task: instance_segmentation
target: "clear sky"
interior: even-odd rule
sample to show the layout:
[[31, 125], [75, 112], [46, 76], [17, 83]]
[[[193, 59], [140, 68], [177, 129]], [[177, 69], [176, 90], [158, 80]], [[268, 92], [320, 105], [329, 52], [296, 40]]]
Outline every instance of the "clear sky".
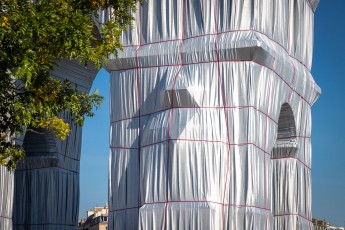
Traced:
[[[322, 95], [314, 105], [312, 111], [313, 124], [312, 135], [313, 152], [312, 171], [313, 217], [330, 221], [333, 225], [344, 225], [345, 217], [345, 56], [345, 0], [322, 0], [315, 14], [315, 28], [314, 55], [312, 72], [316, 82], [322, 88]], [[108, 186], [109, 122], [109, 75], [105, 70], [101, 70], [94, 81], [93, 88], [98, 88], [101, 95], [105, 96], [101, 109], [97, 110], [95, 118], [87, 118], [84, 125], [81, 161], [80, 182], [81, 186], [80, 213], [79, 217], [85, 217], [86, 211], [97, 205], [103, 205], [107, 202]]]
[[332, 223], [339, 225], [344, 225], [345, 217], [345, 56], [345, 0], [321, 0], [320, 4], [315, 13], [315, 26], [314, 55], [312, 72], [315, 80], [322, 90], [322, 95], [312, 108], [313, 127], [312, 132], [313, 155], [312, 168], [313, 200], [313, 216], [319, 218], [328, 220]]
[[81, 156], [80, 167], [80, 205], [79, 218], [86, 218], [86, 211], [96, 206], [104, 206], [108, 201], [108, 168], [109, 146], [110, 113], [109, 106], [109, 83], [110, 75], [103, 69], [101, 69], [96, 77], [92, 87], [91, 92], [96, 88], [99, 90], [99, 94], [105, 97], [103, 102], [101, 108], [95, 111], [95, 116], [91, 118], [86, 118], [83, 129]]

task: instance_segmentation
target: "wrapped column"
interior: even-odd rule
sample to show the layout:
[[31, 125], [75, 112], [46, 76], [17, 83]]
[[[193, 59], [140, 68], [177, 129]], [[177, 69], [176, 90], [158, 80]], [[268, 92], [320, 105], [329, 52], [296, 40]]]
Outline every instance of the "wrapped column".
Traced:
[[321, 93], [310, 72], [313, 44], [313, 17], [318, 1], [300, 0], [279, 1], [269, 0], [152, 0], [139, 5], [135, 17], [134, 29], [123, 34], [124, 51], [119, 52], [119, 58], [113, 57], [106, 67], [111, 74], [110, 86], [111, 102], [109, 187], [109, 229], [312, 229], [311, 216], [311, 154], [310, 137], [311, 129], [310, 108]]
[[[18, 164], [15, 173], [14, 205], [13, 220], [13, 229], [20, 230], [47, 230], [76, 230], [78, 226], [79, 202], [79, 179], [81, 140], [82, 128], [74, 124], [70, 113], [64, 112], [59, 116], [70, 123], [71, 132], [65, 141], [61, 141], [43, 129], [36, 129], [35, 132], [27, 132], [25, 136], [23, 146], [26, 152], [26, 159]], [[88, 69], [74, 61], [60, 61], [59, 64], [52, 73], [55, 78], [63, 80], [67, 79], [77, 86], [79, 91], [89, 92], [92, 83], [97, 71], [92, 68]]]
[[12, 214], [13, 194], [13, 173], [9, 172], [6, 167], [0, 166], [0, 230], [12, 230]]

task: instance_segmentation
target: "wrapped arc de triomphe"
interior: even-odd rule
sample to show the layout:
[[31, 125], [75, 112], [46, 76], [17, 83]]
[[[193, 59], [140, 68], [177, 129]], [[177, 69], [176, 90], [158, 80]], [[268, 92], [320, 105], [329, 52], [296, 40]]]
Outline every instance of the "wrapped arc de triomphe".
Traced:
[[[111, 112], [109, 182], [109, 229], [312, 229], [311, 196], [311, 107], [321, 93], [310, 73], [313, 47], [313, 19], [318, 0], [149, 0], [138, 6], [133, 29], [123, 34], [123, 49], [118, 58], [112, 57], [106, 68], [111, 73], [110, 88]], [[64, 142], [59, 142], [50, 135], [26, 134], [23, 144], [28, 155], [25, 161], [19, 164], [15, 176], [14, 210], [13, 215], [14, 229], [62, 229], [72, 230], [77, 229], [79, 198], [79, 169], [81, 129], [73, 125], [72, 135]], [[73, 62], [63, 62], [54, 72], [55, 77], [71, 79], [81, 90], [88, 91], [95, 75], [95, 70], [85, 69]], [[2, 197], [0, 201], [0, 229], [10, 229], [12, 197], [8, 195], [7, 200]], [[1, 169], [1, 183], [13, 177]], [[1, 194], [11, 193], [12, 183], [7, 187], [0, 186]], [[67, 112], [63, 117], [69, 119]]]
[[113, 58], [107, 67], [111, 75], [110, 86], [111, 111], [109, 189], [109, 229], [312, 229], [311, 196], [311, 107], [320, 94], [320, 88], [316, 85], [310, 72], [312, 61], [314, 11], [319, 1], [303, 0], [149, 0], [138, 7], [134, 29], [123, 34], [124, 49], [117, 58]]

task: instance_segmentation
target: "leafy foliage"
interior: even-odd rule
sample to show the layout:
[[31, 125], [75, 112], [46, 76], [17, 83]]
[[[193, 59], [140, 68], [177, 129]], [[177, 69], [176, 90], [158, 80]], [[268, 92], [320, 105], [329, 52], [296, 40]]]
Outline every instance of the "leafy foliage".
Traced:
[[[91, 62], [98, 68], [106, 61], [109, 54], [117, 54], [117, 50], [122, 48], [120, 41], [121, 33], [129, 27], [133, 19], [132, 14], [135, 9], [137, 0], [0, 0], [0, 7], [0, 155], [0, 163], [12, 171], [15, 167], [16, 162], [24, 157], [25, 153], [14, 141], [15, 136], [22, 134], [24, 127], [44, 128], [54, 132], [55, 136], [63, 140], [70, 132], [70, 125], [57, 116], [63, 111], [70, 111], [78, 125], [82, 125], [85, 116], [93, 116], [92, 108], [100, 106], [102, 99], [96, 91], [91, 95], [79, 92], [70, 82], [56, 80], [51, 76], [51, 72], [57, 60], [66, 58], [76, 60], [85, 65]], [[98, 11], [111, 8], [111, 19], [96, 28]]]

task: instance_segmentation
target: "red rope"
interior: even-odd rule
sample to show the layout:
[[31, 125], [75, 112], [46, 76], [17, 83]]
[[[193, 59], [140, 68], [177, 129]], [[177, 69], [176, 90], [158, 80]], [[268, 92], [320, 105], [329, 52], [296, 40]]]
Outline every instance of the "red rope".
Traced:
[[[166, 202], [155, 202], [150, 204], [159, 203], [165, 203], [165, 213], [164, 217], [165, 229], [167, 228], [167, 208], [169, 202], [182, 202], [180, 201], [169, 201], [169, 191], [168, 187], [169, 173], [170, 143], [173, 140], [195, 141], [210, 142], [220, 142], [228, 145], [228, 156], [226, 174], [226, 178], [224, 188], [224, 192], [221, 205], [223, 206], [222, 217], [222, 225], [224, 230], [225, 213], [224, 206], [232, 206], [231, 204], [225, 204], [225, 197], [228, 178], [231, 153], [230, 148], [231, 145], [247, 145], [251, 144], [260, 149], [265, 153], [264, 168], [264, 172], [265, 176], [264, 181], [264, 200], [265, 207], [260, 209], [266, 210], [266, 228], [268, 228], [268, 213], [266, 196], [267, 195], [266, 188], [267, 185], [266, 180], [266, 154], [271, 155], [266, 151], [267, 145], [267, 133], [268, 119], [270, 119], [277, 123], [268, 115], [270, 102], [270, 93], [272, 85], [272, 77], [270, 81], [268, 100], [267, 112], [265, 113], [257, 109], [258, 111], [263, 113], [266, 117], [265, 140], [263, 149], [259, 148], [255, 143], [231, 144], [226, 109], [226, 104], [225, 99], [224, 86], [222, 81], [220, 63], [227, 62], [251, 62], [267, 68], [273, 71], [291, 90], [288, 101], [291, 101], [292, 92], [296, 93], [299, 97], [311, 106], [311, 102], [309, 102], [290, 86], [294, 83], [296, 69], [291, 59], [295, 59], [305, 67], [310, 72], [309, 68], [305, 64], [289, 54], [288, 50], [279, 43], [263, 33], [252, 29], [248, 30], [236, 30], [221, 32], [218, 31], [219, 19], [219, 1], [217, 0], [216, 15], [216, 33], [195, 36], [184, 38], [184, 26], [185, 4], [184, 0], [183, 5], [182, 34], [182, 39], [176, 39], [147, 43], [142, 45], [140, 31], [139, 32], [139, 44], [136, 50], [136, 72], [138, 92], [138, 113], [139, 123], [138, 134], [139, 144], [138, 148], [116, 147], [110, 147], [113, 148], [138, 149], [139, 163], [140, 161], [140, 148], [149, 146], [167, 141], [168, 143], [167, 161], [166, 198]], [[206, 63], [211, 63], [216, 61], [199, 62], [195, 63], [184, 64], [182, 53], [183, 41], [189, 39], [206, 36], [210, 36], [211, 34], [216, 36], [215, 46], [217, 57], [219, 83], [222, 91], [222, 100], [223, 106], [217, 108], [222, 108], [224, 111], [224, 115], [226, 124], [227, 136], [227, 144], [223, 141], [201, 140], [175, 139], [171, 138], [171, 129], [173, 113], [173, 108], [195, 108], [193, 107], [174, 107], [174, 96], [173, 98], [175, 84], [178, 76], [183, 66], [186, 65]], [[180, 64], [140, 67], [141, 68], [152, 68], [166, 66], [179, 66], [179, 70], [175, 76], [172, 88], [172, 101], [170, 109], [170, 116], [168, 126], [168, 139], [144, 146], [140, 146], [140, 117], [145, 115], [140, 115], [140, 104], [141, 102], [140, 93], [139, 65], [138, 50], [141, 46], [174, 41], [181, 41], [180, 46]], [[273, 42], [274, 42], [284, 49], [289, 55], [294, 70], [292, 80], [290, 84], [285, 81], [275, 70], [276, 60], [276, 54], [275, 52], [272, 68], [252, 60], [245, 61], [229, 60], [228, 61], [220, 60], [219, 51], [217, 43], [219, 40], [219, 34], [222, 34], [232, 32], [244, 32], [246, 31], [252, 31], [264, 35]], [[132, 118], [125, 118], [115, 121], [110, 122], [113, 123], [125, 120], [134, 119]], [[250, 207], [258, 207], [243, 205], [233, 205], [233, 206]], [[314, 11], [309, 0], [307, 0], [309, 7]], [[208, 201], [183, 201], [186, 202], [210, 202]], [[293, 158], [303, 163], [306, 167], [310, 169], [308, 166], [299, 159]], [[139, 8], [139, 28], [140, 26], [140, 6]], [[253, 106], [246, 106], [246, 108], [256, 108]], [[161, 112], [169, 109], [165, 109], [160, 111], [154, 112], [155, 113]], [[139, 208], [143, 206], [137, 207], [127, 208], [129, 209]], [[315, 91], [315, 82], [312, 89]], [[286, 215], [301, 215], [295, 214], [283, 214]], [[290, 46], [290, 42], [289, 40], [288, 49]], [[207, 107], [211, 109], [215, 107]], [[277, 157], [272, 160], [278, 159]]]
[[[222, 202], [221, 202], [205, 200], [187, 200], [183, 201], [168, 201], [171, 203], [211, 203], [224, 206]], [[246, 208], [251, 208], [258, 209], [266, 211], [270, 211], [270, 209], [253, 205], [239, 204], [224, 204], [225, 206], [233, 207]], [[145, 205], [161, 204], [165, 204], [165, 202], [146, 202], [148, 203], [144, 203], [142, 206], [138, 207], [120, 208], [122, 209], [109, 210], [110, 213], [115, 212], [124, 211], [133, 209], [137, 209], [141, 208]], [[298, 216], [310, 222], [311, 222], [310, 218], [304, 216], [299, 214], [289, 213], [286, 213], [282, 214], [276, 214], [272, 216], [276, 217], [293, 216]]]
[[[303, 135], [304, 135], [308, 134], [306, 133], [307, 131], [307, 123], [308, 119], [309, 118], [305, 117], [304, 131]], [[306, 211], [306, 213], [310, 219], [311, 216], [311, 209], [310, 211], [309, 206]], [[306, 153], [306, 141], [304, 141], [304, 153]], [[302, 104], [302, 111], [304, 110], [305, 104]], [[309, 226], [309, 229], [311, 229], [311, 226]]]
[[[45, 166], [43, 167], [36, 168], [20, 169], [16, 169], [16, 172], [22, 172], [26, 171], [37, 170], [49, 168], [56, 168], [65, 170], [71, 173], [69, 173], [70, 174], [79, 174], [79, 171], [76, 171], [72, 170], [59, 166]], [[68, 174], [68, 173], [62, 173], [61, 171], [61, 174]]]
[[[233, 143], [229, 145], [228, 142], [227, 142], [220, 140], [201, 140], [189, 139], [173, 138], [169, 138], [171, 139], [167, 139], [152, 143], [146, 145], [142, 145], [141, 148], [144, 148], [159, 144], [161, 143], [168, 142], [168, 140], [173, 141], [180, 141], [199, 142], [205, 142], [220, 143], [231, 146], [242, 146], [251, 145], [258, 149], [264, 153], [268, 155], [272, 155], [270, 153], [266, 151], [262, 148], [257, 145], [257, 144], [249, 142], [241, 143]], [[301, 159], [293, 157], [283, 157], [279, 158], [271, 158], [271, 160], [284, 159], [295, 159], [302, 163], [304, 165], [309, 169], [311, 170], [311, 167], [309, 166], [304, 162]], [[135, 150], [139, 148], [132, 147], [112, 146], [110, 146], [110, 148], [115, 149], [131, 149]], [[304, 138], [310, 138], [308, 137], [301, 137]]]
[[[276, 74], [289, 88], [303, 100], [308, 103], [309, 106], [313, 105], [311, 104], [313, 103], [306, 100], [308, 99], [305, 98], [294, 89], [282, 76], [270, 67], [256, 61], [250, 60], [219, 60], [220, 63], [239, 62], [251, 62], [266, 68], [270, 70]], [[139, 68], [157, 68], [167, 66], [180, 66], [180, 64], [172, 64], [170, 65], [151, 66], [144, 66]], [[206, 63], [215, 63], [219, 61], [214, 61], [210, 60], [206, 62], [197, 62], [185, 64], [183, 64], [183, 66], [190, 65]], [[134, 68], [129, 68], [125, 69], [121, 69], [123, 70], [127, 70], [136, 69]]]
[[[220, 60], [218, 44], [219, 38], [219, 16], [220, 18], [219, 11], [219, 0], [217, 0], [216, 3], [216, 11], [215, 15], [216, 23], [215, 28], [216, 26], [216, 33], [215, 48], [217, 59], [218, 74], [219, 86], [221, 90], [222, 96], [222, 102], [224, 115], [224, 119], [226, 131], [227, 139], [227, 159], [226, 161], [227, 163], [225, 175], [225, 179], [223, 195], [222, 202], [222, 229], [226, 228], [225, 227], [225, 207], [224, 205], [225, 201], [226, 189], [227, 187], [230, 168], [231, 154], [231, 142], [228, 124], [228, 120], [226, 112], [226, 104], [224, 88], [224, 84], [223, 84], [221, 71], [220, 64]], [[229, 185], [229, 193], [231, 193], [231, 189]]]
[[[275, 40], [271, 37], [265, 33], [255, 29], [238, 29], [234, 30], [228, 30], [221, 32], [219, 32], [218, 35], [227, 34], [227, 33], [246, 32], [254, 32], [262, 35], [266, 37], [275, 43], [283, 49], [289, 57], [295, 60], [304, 66], [304, 68], [306, 68], [309, 73], [311, 72], [309, 68], [305, 63], [301, 61], [297, 58], [290, 54], [289, 50], [282, 45], [282, 44]], [[141, 46], [151, 45], [163, 43], [168, 42], [174, 42], [182, 40], [178, 38], [177, 39], [163, 40], [158, 41], [149, 43], [142, 44]], [[209, 33], [207, 34], [203, 34], [192, 36], [183, 39], [186, 40], [184, 41], [191, 39], [208, 36], [216, 36], [217, 34], [218, 33]], [[128, 47], [139, 46], [138, 44], [135, 44], [131, 45], [123, 46], [124, 48]]]
[[42, 223], [38, 224], [37, 222], [37, 224], [33, 223], [26, 223], [18, 224], [20, 223], [15, 223], [12, 225], [19, 226], [40, 226], [44, 225], [42, 226], [49, 225], [64, 226], [74, 227], [79, 225], [76, 224], [66, 224], [50, 223]]
[[[267, 115], [271, 121], [277, 124], [279, 123], [271, 117], [266, 114], [266, 113], [259, 109], [255, 106], [247, 105], [249, 106], [225, 106], [226, 109], [253, 109], [261, 113], [266, 116]], [[173, 109], [222, 109], [225, 107], [215, 106], [194, 106], [196, 107], [188, 106], [173, 106], [172, 110]], [[166, 108], [168, 109], [164, 109], [160, 110], [145, 114], [141, 114], [141, 117], [145, 116], [149, 116], [154, 114], [163, 112], [172, 109], [170, 108]], [[138, 116], [132, 116], [134, 117], [124, 118], [116, 120], [109, 122], [112, 124], [119, 122], [120, 122], [133, 119], [138, 118]]]
[[[140, 150], [141, 152], [140, 145], [140, 139], [141, 141], [140, 130], [141, 125], [140, 121], [141, 115], [140, 111], [141, 103], [141, 88], [140, 84], [139, 67], [139, 63], [138, 50], [140, 49], [141, 45], [141, 36], [142, 38], [141, 31], [141, 6], [139, 2], [138, 5], [138, 18], [137, 22], [138, 26], [138, 35], [139, 45], [136, 50], [136, 73], [137, 91], [138, 97], [137, 95], [138, 115], [138, 134], [137, 132], [138, 138], [138, 148], [137, 148], [139, 173], [138, 177], [140, 178]], [[140, 190], [141, 192], [140, 185], [140, 179], [138, 179], [138, 207], [140, 204]]]
[[289, 216], [297, 216], [302, 218], [310, 222], [312, 222], [310, 219], [299, 214], [290, 213], [286, 213], [284, 214], [278, 214], [274, 215], [274, 217], [278, 217]]
[[[249, 208], [253, 208], [257, 209], [264, 210], [266, 211], [267, 209], [263, 207], [253, 205], [239, 204], [234, 204], [230, 203], [224, 204], [223, 203], [219, 201], [201, 200], [170, 200], [169, 203], [210, 203], [218, 205], [226, 206], [230, 207]], [[165, 200], [160, 202], [145, 202], [142, 206], [134, 207], [123, 208], [119, 209], [109, 210], [109, 212], [116, 212], [129, 210], [134, 209], [139, 209], [143, 207], [145, 205], [164, 204], [166, 204]], [[270, 209], [267, 210], [270, 211]]]
[[[266, 155], [264, 155], [264, 201], [265, 209], [267, 206], [267, 193], [266, 170]], [[264, 134], [265, 138], [264, 139], [264, 150], [267, 151], [268, 134], [267, 130], [268, 126], [268, 115], [267, 115], [266, 116], [266, 124]], [[268, 95], [268, 99], [266, 115], [269, 113], [270, 104], [270, 100], [271, 94], [270, 96], [272, 84], [272, 77], [271, 77], [269, 85]], [[266, 210], [266, 228], [267, 230], [269, 226], [268, 219], [268, 213]], [[274, 60], [272, 67], [273, 70], [275, 67], [275, 62]], [[274, 59], [275, 61], [275, 56]]]
[[169, 178], [169, 172], [170, 156], [170, 152], [171, 132], [171, 128], [173, 115], [174, 99], [174, 90], [177, 78], [183, 66], [183, 51], [184, 31], [185, 7], [185, 0], [183, 0], [182, 13], [182, 27], [181, 25], [182, 33], [182, 37], [181, 39], [179, 52], [180, 54], [180, 62], [179, 69], [176, 74], [174, 78], [174, 81], [172, 86], [171, 95], [171, 101], [170, 110], [169, 117], [170, 115], [168, 126], [168, 143], [167, 156], [166, 177], [166, 197], [164, 215], [164, 229], [167, 229], [167, 217], [169, 198], [169, 182], [168, 184]]

